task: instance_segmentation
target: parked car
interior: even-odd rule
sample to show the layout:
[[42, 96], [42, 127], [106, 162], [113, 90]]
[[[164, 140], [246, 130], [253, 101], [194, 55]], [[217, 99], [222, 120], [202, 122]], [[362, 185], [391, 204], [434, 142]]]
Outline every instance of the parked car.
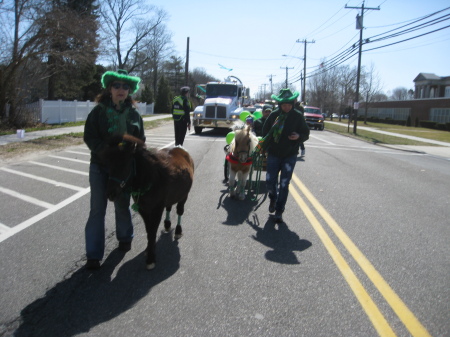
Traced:
[[320, 108], [316, 107], [309, 106], [305, 106], [304, 109], [304, 115], [306, 122], [311, 130], [313, 128], [316, 130], [324, 130], [324, 118], [322, 114]]

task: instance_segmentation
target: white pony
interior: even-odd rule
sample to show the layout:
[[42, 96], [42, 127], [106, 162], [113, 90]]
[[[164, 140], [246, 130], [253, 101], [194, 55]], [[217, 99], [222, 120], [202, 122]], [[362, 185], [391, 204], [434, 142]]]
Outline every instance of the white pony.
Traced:
[[[250, 126], [245, 125], [243, 126], [238, 126], [234, 128], [235, 135], [233, 140], [230, 145], [229, 152], [226, 157], [229, 165], [229, 191], [230, 197], [235, 197], [237, 191], [239, 200], [245, 200], [245, 189], [252, 163], [252, 158], [251, 156], [258, 143], [258, 139], [251, 130]], [[237, 176], [237, 185], [236, 182], [236, 174]]]

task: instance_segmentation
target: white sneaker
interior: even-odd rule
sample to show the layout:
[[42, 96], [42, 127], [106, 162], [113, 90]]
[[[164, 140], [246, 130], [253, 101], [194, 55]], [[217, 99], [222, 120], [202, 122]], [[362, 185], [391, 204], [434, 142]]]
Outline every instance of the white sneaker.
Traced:
[[305, 150], [301, 150], [301, 155], [302, 157], [305, 156]]

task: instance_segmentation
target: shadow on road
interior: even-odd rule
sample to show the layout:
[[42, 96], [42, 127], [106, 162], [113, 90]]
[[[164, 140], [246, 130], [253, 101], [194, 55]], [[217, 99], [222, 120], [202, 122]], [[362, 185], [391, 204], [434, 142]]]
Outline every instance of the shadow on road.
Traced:
[[245, 223], [248, 217], [258, 203], [258, 200], [253, 200], [247, 195], [245, 200], [239, 200], [235, 198], [231, 198], [228, 194], [228, 188], [226, 185], [223, 190], [220, 191], [221, 195], [219, 199], [218, 206], [217, 208], [223, 207], [227, 211], [227, 216], [226, 220], [222, 222], [222, 224], [229, 225], [239, 225]]
[[301, 239], [295, 232], [291, 231], [285, 223], [276, 224], [271, 215], [266, 222], [263, 227], [261, 227], [257, 215], [253, 215], [253, 221], [248, 221], [248, 223], [256, 232], [256, 234], [252, 236], [253, 239], [270, 248], [270, 250], [265, 253], [265, 258], [270, 261], [283, 264], [301, 264], [294, 253], [294, 251], [300, 252], [307, 249], [312, 246], [311, 242], [305, 239]]
[[94, 272], [90, 272], [82, 268], [75, 272], [67, 279], [61, 282], [47, 292], [45, 296], [28, 305], [21, 313], [21, 323], [13, 336], [72, 336], [88, 332], [94, 327], [104, 322], [111, 320], [130, 309], [149, 293], [152, 288], [170, 277], [179, 269], [180, 255], [178, 244], [171, 235], [161, 235], [156, 245], [157, 263], [155, 270], [146, 271], [144, 252], [123, 264], [114, 276], [114, 271], [126, 254], [117, 250], [112, 251], [99, 270]]

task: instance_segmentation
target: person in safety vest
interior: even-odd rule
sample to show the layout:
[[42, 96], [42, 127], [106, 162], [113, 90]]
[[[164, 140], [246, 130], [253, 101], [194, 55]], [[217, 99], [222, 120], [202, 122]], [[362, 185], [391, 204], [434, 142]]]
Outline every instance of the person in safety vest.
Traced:
[[175, 146], [180, 145], [182, 146], [184, 141], [187, 130], [188, 129], [190, 130], [191, 121], [190, 120], [190, 113], [192, 109], [192, 105], [188, 98], [190, 88], [186, 86], [180, 89], [181, 93], [180, 95], [175, 97], [172, 102], [172, 114], [174, 122], [175, 136]]

